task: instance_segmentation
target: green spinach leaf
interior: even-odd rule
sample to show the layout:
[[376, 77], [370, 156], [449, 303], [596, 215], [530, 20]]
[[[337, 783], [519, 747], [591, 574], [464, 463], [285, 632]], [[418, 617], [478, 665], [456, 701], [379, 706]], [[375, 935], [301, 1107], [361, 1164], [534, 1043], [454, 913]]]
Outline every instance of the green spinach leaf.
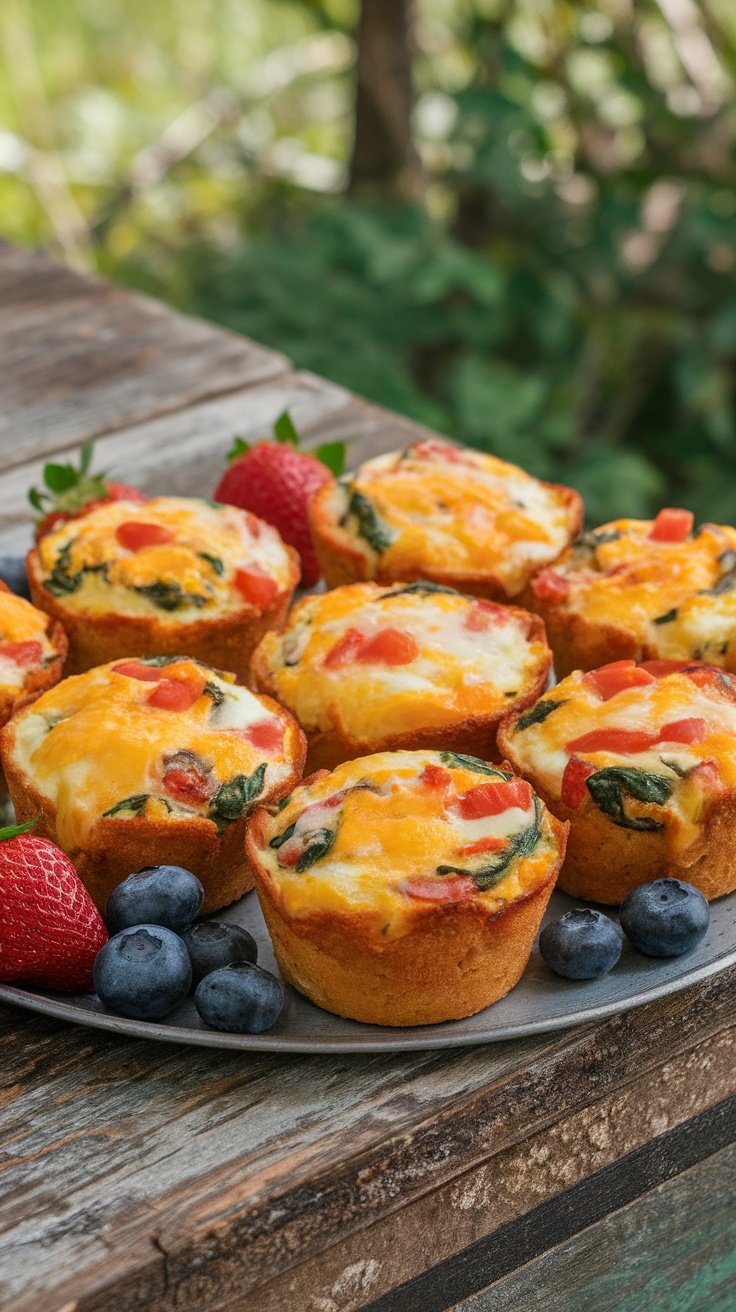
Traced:
[[128, 811], [136, 814], [141, 812], [144, 808], [149, 799], [150, 794], [140, 794], [136, 795], [132, 795], [120, 801], [107, 810], [103, 812], [103, 818], [113, 816], [124, 811]]
[[456, 589], [428, 581], [419, 580], [384, 594], [377, 600], [385, 600], [405, 595], [423, 595], [444, 594], [458, 596], [463, 595]]
[[648, 816], [635, 817], [627, 814], [624, 806], [628, 797], [639, 801], [662, 805], [671, 797], [674, 786], [673, 782], [665, 777], [634, 767], [613, 767], [605, 768], [588, 777], [586, 785], [591, 797], [600, 810], [609, 816], [615, 825], [637, 831], [655, 831], [663, 829], [664, 824]]
[[353, 517], [357, 522], [359, 535], [364, 538], [377, 554], [384, 552], [391, 544], [394, 534], [380, 518], [372, 502], [362, 493], [356, 489], [351, 494], [348, 504], [347, 517]]
[[265, 762], [258, 766], [251, 776], [240, 774], [220, 786], [210, 801], [208, 815], [221, 828], [240, 817], [246, 808], [263, 790], [267, 766]]
[[440, 759], [447, 765], [457, 768], [465, 768], [472, 771], [502, 779], [512, 778], [510, 774], [502, 771], [473, 756], [443, 750], [440, 754]]
[[295, 867], [296, 873], [301, 873], [328, 854], [334, 843], [337, 831], [325, 827], [315, 830], [308, 845], [297, 862]]
[[516, 731], [524, 730], [533, 725], [544, 722], [552, 712], [560, 706], [565, 704], [565, 700], [543, 699], [535, 704], [532, 708], [519, 717], [516, 726]]
[[174, 611], [188, 605], [199, 607], [206, 605], [207, 598], [196, 594], [186, 593], [178, 582], [167, 582], [160, 580], [153, 583], [144, 585], [134, 585], [133, 590], [148, 598], [156, 607], [168, 611]]

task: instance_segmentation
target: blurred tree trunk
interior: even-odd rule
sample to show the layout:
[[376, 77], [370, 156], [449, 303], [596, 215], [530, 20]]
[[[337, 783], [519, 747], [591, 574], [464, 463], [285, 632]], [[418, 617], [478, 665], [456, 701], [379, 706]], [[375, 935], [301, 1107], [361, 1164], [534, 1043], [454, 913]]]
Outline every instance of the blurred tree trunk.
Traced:
[[357, 69], [354, 142], [350, 170], [349, 188], [351, 192], [371, 188], [392, 199], [405, 199], [418, 196], [423, 190], [422, 170], [412, 135], [413, 84], [412, 79], [412, 22], [413, 0], [362, 0], [357, 36]]

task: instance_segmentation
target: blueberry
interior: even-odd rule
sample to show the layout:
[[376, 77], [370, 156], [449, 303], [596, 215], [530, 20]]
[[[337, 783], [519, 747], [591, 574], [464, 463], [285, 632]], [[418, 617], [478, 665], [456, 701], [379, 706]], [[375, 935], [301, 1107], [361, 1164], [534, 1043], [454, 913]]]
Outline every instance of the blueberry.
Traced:
[[192, 974], [188, 953], [181, 938], [166, 928], [151, 924], [141, 924], [125, 929], [110, 939], [97, 954], [93, 969], [94, 986], [103, 1003], [115, 1014], [142, 1020], [157, 1020], [163, 1017], [186, 996], [191, 986]]
[[699, 890], [687, 883], [674, 878], [664, 878], [636, 887], [626, 898], [620, 908], [621, 926], [635, 947], [644, 954], [655, 957], [676, 957], [693, 951], [703, 939], [709, 926], [710, 912], [707, 900]]
[[12, 592], [27, 599], [31, 599], [26, 571], [25, 560], [24, 556], [0, 555], [0, 578]]
[[115, 888], [109, 898], [105, 910], [105, 922], [111, 935], [127, 927], [148, 923], [163, 926], [180, 933], [194, 922], [203, 902], [204, 891], [200, 882], [191, 872], [179, 866], [165, 865], [146, 868], [131, 875]]
[[195, 1005], [202, 1020], [213, 1028], [238, 1033], [259, 1033], [272, 1027], [282, 1011], [284, 1000], [284, 990], [279, 980], [272, 974], [253, 964], [241, 964], [222, 967], [207, 975], [197, 986], [194, 997]]
[[248, 932], [236, 925], [213, 921], [202, 921], [184, 932], [183, 938], [189, 952], [195, 984], [207, 975], [224, 966], [248, 963], [256, 964], [258, 951], [256, 941]]
[[543, 959], [555, 973], [566, 978], [579, 980], [599, 978], [610, 971], [616, 964], [621, 954], [623, 937], [619, 926], [605, 914], [597, 910], [576, 908], [545, 927], [540, 934], [539, 947]]

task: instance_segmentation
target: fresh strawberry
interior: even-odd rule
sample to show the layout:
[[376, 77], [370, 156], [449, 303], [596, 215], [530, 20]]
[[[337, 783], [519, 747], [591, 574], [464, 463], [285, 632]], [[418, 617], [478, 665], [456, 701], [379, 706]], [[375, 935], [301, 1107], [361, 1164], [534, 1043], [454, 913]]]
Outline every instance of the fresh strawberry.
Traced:
[[330, 471], [338, 476], [342, 471], [345, 452], [341, 443], [326, 444], [309, 455], [298, 450], [298, 435], [286, 411], [274, 424], [275, 442], [258, 442], [251, 448], [239, 437], [230, 453], [231, 465], [221, 477], [214, 491], [215, 499], [251, 512], [276, 527], [285, 541], [298, 551], [301, 561], [303, 585], [310, 586], [319, 580], [320, 571], [313, 546], [308, 522], [307, 507], [310, 498], [330, 477]]
[[36, 821], [0, 829], [0, 980], [27, 984], [64, 992], [85, 992], [92, 990], [92, 967], [96, 955], [108, 937], [103, 921], [70, 859], [50, 840], [29, 833]]
[[36, 541], [68, 520], [76, 518], [105, 502], [127, 500], [141, 503], [149, 498], [138, 489], [127, 484], [109, 480], [104, 473], [94, 475], [90, 472], [93, 450], [93, 442], [87, 441], [81, 446], [80, 463], [78, 469], [70, 464], [47, 463], [44, 467], [43, 478], [46, 490], [31, 489], [28, 494], [30, 503], [40, 514], [35, 531]]

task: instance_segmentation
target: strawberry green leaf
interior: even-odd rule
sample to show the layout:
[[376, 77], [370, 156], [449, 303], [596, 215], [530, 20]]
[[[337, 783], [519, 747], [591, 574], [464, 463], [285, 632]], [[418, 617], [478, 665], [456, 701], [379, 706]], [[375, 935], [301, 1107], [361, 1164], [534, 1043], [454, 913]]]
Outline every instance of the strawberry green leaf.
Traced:
[[299, 439], [297, 431], [291, 418], [288, 411], [284, 411], [275, 421], [273, 427], [274, 436], [279, 443], [288, 444], [298, 448], [299, 443]]
[[44, 467], [43, 475], [45, 484], [52, 492], [63, 493], [74, 487], [78, 480], [78, 471], [68, 464], [62, 465], [54, 463], [47, 463]]
[[345, 464], [345, 444], [339, 441], [324, 444], [317, 448], [311, 453], [324, 464], [332, 472], [335, 477], [339, 477], [344, 472]]
[[34, 828], [41, 816], [37, 815], [30, 820], [22, 824], [10, 825], [0, 828], [0, 841], [4, 841], [28, 832]]
[[90, 468], [94, 449], [94, 444], [91, 439], [87, 439], [81, 446], [80, 455], [80, 472], [83, 476], [87, 474]]
[[33, 508], [43, 514], [46, 506], [44, 505], [46, 498], [44, 494], [34, 487], [29, 490], [28, 495], [28, 499]]
[[228, 462], [233, 462], [250, 449], [249, 445], [241, 436], [235, 436], [232, 445], [227, 454], [227, 458]]

